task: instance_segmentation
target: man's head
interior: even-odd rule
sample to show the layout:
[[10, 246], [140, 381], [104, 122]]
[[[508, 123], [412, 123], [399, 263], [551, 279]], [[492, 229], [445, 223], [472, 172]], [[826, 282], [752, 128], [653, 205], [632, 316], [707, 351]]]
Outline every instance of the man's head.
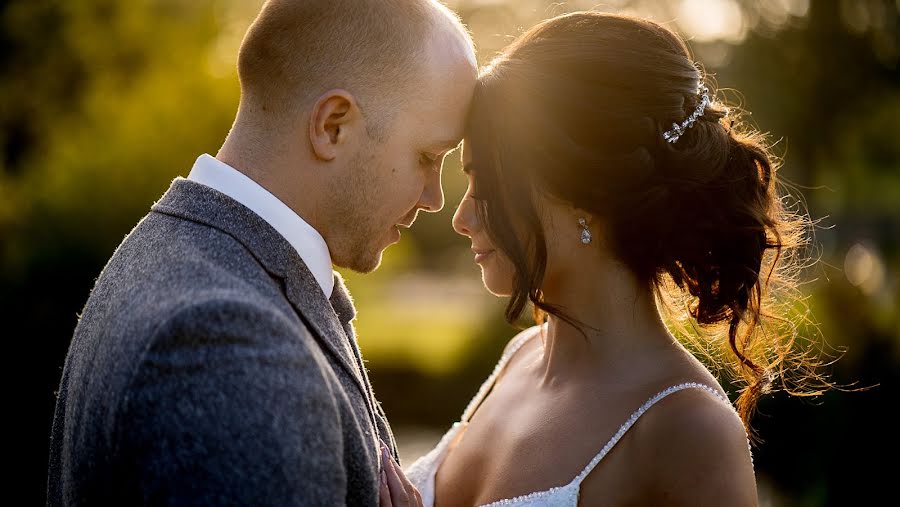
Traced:
[[329, 247], [334, 264], [366, 273], [378, 267], [383, 249], [400, 238], [397, 226], [410, 226], [419, 209], [438, 211], [443, 205], [440, 176], [442, 158], [461, 140], [465, 115], [477, 75], [472, 42], [456, 16], [435, 0], [269, 0], [248, 32], [241, 48], [238, 68], [242, 90], [240, 109], [233, 130], [218, 156], [255, 179], [292, 208], [321, 233]]

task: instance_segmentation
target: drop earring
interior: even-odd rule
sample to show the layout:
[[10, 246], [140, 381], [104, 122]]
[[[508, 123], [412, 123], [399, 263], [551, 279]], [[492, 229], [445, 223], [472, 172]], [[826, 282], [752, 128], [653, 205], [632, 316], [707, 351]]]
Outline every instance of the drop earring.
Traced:
[[589, 229], [585, 218], [579, 218], [578, 220], [579, 226], [580, 224], [582, 228], [581, 235], [581, 242], [586, 245], [592, 243], [592, 237], [591, 233]]

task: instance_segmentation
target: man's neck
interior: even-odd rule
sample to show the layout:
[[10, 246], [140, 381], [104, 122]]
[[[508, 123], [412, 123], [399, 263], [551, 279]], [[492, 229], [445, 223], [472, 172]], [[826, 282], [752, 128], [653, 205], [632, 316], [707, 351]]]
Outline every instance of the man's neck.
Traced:
[[240, 131], [237, 122], [215, 157], [239, 171], [257, 183], [284, 203], [311, 226], [321, 233], [323, 224], [317, 212], [321, 192], [317, 191], [318, 182], [303, 170], [302, 164], [298, 164], [293, 161], [302, 160], [302, 156], [290, 152], [291, 148], [273, 138], [265, 142], [261, 140], [251, 140]]

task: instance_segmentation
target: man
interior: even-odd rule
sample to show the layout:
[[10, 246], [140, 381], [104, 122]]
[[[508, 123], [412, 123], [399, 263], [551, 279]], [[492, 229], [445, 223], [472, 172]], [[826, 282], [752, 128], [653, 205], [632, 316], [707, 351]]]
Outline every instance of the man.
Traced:
[[440, 173], [443, 156], [458, 144], [476, 76], [473, 45], [456, 17], [434, 0], [269, 0], [244, 38], [237, 66], [243, 93], [234, 125], [217, 156], [200, 156], [187, 179], [178, 178], [118, 248], [97, 281], [76, 328], [64, 368], [52, 431], [48, 494], [50, 505], [373, 505], [379, 502], [380, 439], [396, 460], [397, 452], [387, 421], [373, 395], [353, 332], [354, 307], [333, 265], [368, 273], [378, 267], [384, 248], [400, 239], [400, 228], [411, 226], [419, 210], [436, 211], [443, 207]]

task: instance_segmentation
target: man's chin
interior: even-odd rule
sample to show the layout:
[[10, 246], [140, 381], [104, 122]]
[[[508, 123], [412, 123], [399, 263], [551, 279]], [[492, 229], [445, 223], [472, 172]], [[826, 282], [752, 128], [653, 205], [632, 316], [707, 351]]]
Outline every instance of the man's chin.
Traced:
[[381, 265], [384, 248], [383, 248], [374, 253], [358, 254], [349, 260], [344, 262], [335, 262], [336, 266], [347, 269], [357, 273], [366, 274], [373, 272]]
[[364, 274], [370, 273], [378, 269], [381, 264], [384, 251], [392, 245], [398, 243], [400, 238], [400, 230], [396, 227], [391, 227], [389, 237], [380, 237], [376, 244], [373, 240], [364, 250], [360, 250], [347, 252], [343, 259], [338, 259], [332, 258], [334, 265], [346, 269], [359, 273]]

